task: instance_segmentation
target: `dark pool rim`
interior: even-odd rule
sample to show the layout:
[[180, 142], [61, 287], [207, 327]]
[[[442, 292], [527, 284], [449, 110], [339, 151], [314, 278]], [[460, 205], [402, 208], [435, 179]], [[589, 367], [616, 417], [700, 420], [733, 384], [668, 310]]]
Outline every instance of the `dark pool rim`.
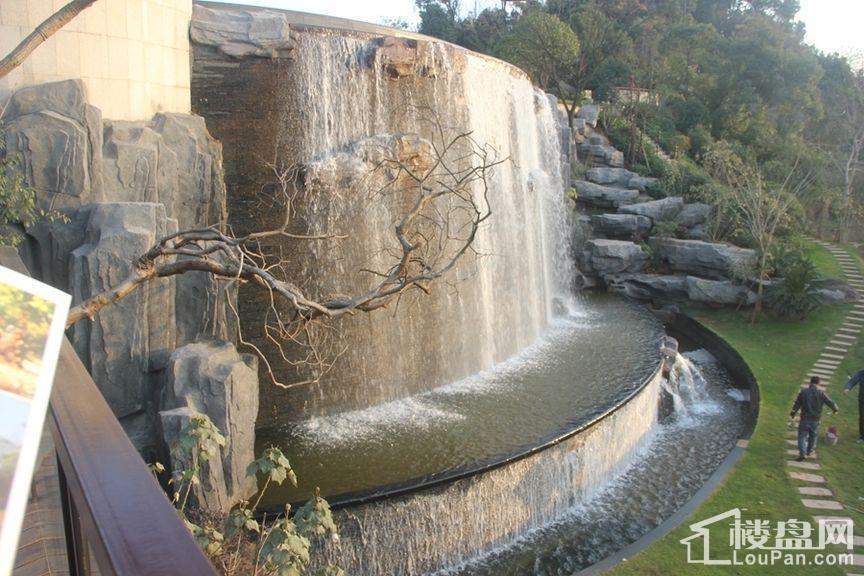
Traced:
[[[332, 497], [325, 496], [332, 509], [336, 509], [373, 503], [378, 501], [425, 491], [466, 478], [485, 473], [516, 462], [549, 449], [597, 425], [626, 405], [661, 375], [663, 364], [662, 356], [651, 374], [625, 396], [600, 413], [572, 427], [568, 426], [553, 433], [540, 443], [505, 454], [482, 459], [465, 466], [451, 468], [432, 474], [368, 489], [344, 493]], [[263, 508], [259, 513], [271, 517], [284, 512], [284, 505]], [[291, 502], [291, 509], [297, 509], [304, 501]]]

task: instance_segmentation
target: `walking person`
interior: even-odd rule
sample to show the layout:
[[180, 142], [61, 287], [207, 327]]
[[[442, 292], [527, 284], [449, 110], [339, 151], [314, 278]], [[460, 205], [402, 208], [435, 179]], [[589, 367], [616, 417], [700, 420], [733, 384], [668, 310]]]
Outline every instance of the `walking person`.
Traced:
[[790, 415], [793, 419], [797, 412], [802, 411], [798, 429], [798, 444], [799, 456], [796, 461], [804, 461], [806, 457], [811, 455], [816, 446], [818, 431], [823, 405], [828, 405], [836, 415], [838, 411], [836, 403], [822, 391], [818, 387], [821, 381], [818, 376], [811, 376], [808, 388], [800, 391], [796, 398]]
[[844, 390], [844, 394], [848, 393], [857, 385], [859, 388], [858, 404], [859, 416], [859, 443], [864, 443], [864, 369], [861, 369], [854, 375], [850, 379], [847, 383]]

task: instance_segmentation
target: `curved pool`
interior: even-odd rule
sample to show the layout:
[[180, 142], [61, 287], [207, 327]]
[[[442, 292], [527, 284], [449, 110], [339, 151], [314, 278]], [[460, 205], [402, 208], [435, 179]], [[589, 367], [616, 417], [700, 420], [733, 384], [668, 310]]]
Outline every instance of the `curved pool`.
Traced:
[[658, 342], [663, 332], [662, 324], [642, 307], [610, 296], [587, 295], [561, 313], [539, 339], [517, 355], [481, 373], [398, 400], [338, 414], [299, 421], [257, 432], [258, 451], [270, 445], [282, 447], [298, 474], [300, 486], [268, 491], [265, 506], [306, 499], [318, 485], [323, 495], [336, 503], [354, 500], [374, 492], [387, 493], [401, 487], [416, 486], [459, 475], [517, 457], [597, 418], [630, 397], [656, 371], [660, 358]]

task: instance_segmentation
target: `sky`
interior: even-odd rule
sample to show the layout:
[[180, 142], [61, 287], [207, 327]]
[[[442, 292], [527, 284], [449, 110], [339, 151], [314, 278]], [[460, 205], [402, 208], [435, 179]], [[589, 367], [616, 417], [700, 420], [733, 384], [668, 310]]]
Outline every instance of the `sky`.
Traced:
[[[801, 8], [798, 19], [805, 23], [807, 30], [807, 41], [823, 51], [846, 53], [864, 53], [864, 36], [861, 32], [861, 26], [864, 21], [864, 0], [800, 0]], [[388, 19], [401, 19], [415, 25], [419, 20], [413, 0], [232, 0], [237, 3], [288, 9], [331, 15], [381, 24]], [[468, 11], [479, 10], [499, 4], [498, 0], [463, 0], [463, 8]]]
[[825, 52], [838, 52], [845, 55], [859, 54], [864, 53], [864, 36], [861, 32], [861, 26], [864, 21], [864, 0], [800, 0], [801, 8], [797, 18], [804, 22], [807, 30], [806, 41]]

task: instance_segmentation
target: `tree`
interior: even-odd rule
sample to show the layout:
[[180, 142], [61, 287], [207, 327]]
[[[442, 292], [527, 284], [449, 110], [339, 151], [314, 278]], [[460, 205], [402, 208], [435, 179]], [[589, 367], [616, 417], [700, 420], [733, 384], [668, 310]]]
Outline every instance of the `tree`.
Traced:
[[579, 53], [576, 69], [571, 75], [571, 84], [577, 95], [587, 88], [593, 88], [596, 96], [610, 93], [609, 88], [627, 81], [632, 75], [632, 69], [628, 63], [631, 58], [632, 42], [625, 32], [620, 29], [616, 23], [595, 6], [589, 5], [584, 9], [575, 13], [570, 17], [570, 22], [579, 40]]
[[50, 16], [40, 24], [6, 56], [0, 62], [0, 78], [7, 75], [18, 66], [40, 45], [74, 18], [83, 10], [94, 4], [96, 0], [73, 0]]
[[839, 239], [842, 243], [848, 241], [849, 233], [854, 219], [853, 190], [858, 173], [862, 166], [862, 150], [864, 150], [864, 71], [860, 70], [856, 73], [854, 88], [846, 100], [844, 112], [847, 118], [846, 143], [842, 148], [846, 150], [845, 161], [842, 165], [844, 184], [843, 189], [842, 212]]
[[751, 322], [755, 322], [762, 309], [764, 289], [770, 268], [770, 256], [777, 240], [778, 232], [789, 220], [790, 214], [797, 202], [797, 194], [810, 183], [808, 176], [798, 178], [794, 167], [780, 187], [771, 189], [758, 169], [742, 160], [727, 143], [719, 142], [706, 154], [705, 165], [713, 177], [722, 185], [726, 203], [732, 208], [733, 216], [758, 250], [757, 277], [757, 300], [751, 316]]
[[579, 39], [574, 31], [558, 17], [538, 9], [531, 9], [517, 20], [512, 33], [505, 41], [503, 52], [509, 60], [526, 71], [541, 88], [553, 91], [566, 107], [571, 127], [575, 109], [578, 104], [578, 94], [574, 92], [572, 82], [578, 67], [577, 61], [580, 51]]
[[443, 39], [450, 42], [456, 42], [460, 40], [457, 27], [460, 4], [460, 0], [415, 0], [415, 4], [419, 12], [421, 21], [418, 32]]

